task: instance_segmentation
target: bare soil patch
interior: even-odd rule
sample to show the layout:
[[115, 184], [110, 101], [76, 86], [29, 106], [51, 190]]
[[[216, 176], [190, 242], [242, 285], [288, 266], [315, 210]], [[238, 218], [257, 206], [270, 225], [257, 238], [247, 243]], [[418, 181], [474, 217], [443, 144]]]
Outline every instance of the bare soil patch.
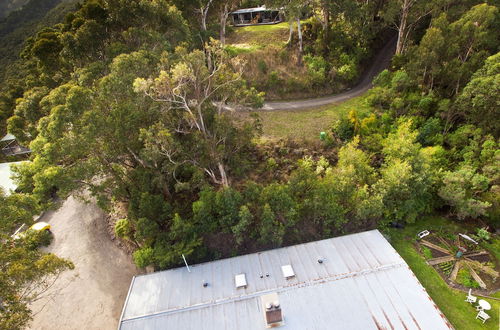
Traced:
[[31, 306], [35, 314], [30, 328], [39, 330], [66, 329], [116, 329], [122, 308], [132, 277], [139, 272], [132, 262], [131, 258], [114, 243], [108, 234], [106, 216], [94, 203], [86, 204], [70, 196], [62, 205], [60, 209], [46, 213], [41, 220], [51, 223], [54, 240], [47, 250], [61, 257], [70, 259], [75, 264], [75, 269], [64, 273], [57, 281], [50, 298], [39, 302]]

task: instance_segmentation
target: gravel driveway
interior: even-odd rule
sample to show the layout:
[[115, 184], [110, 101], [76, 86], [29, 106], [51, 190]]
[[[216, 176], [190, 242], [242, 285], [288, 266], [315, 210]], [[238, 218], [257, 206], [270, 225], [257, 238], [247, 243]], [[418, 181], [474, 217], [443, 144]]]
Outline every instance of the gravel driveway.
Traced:
[[73, 329], [116, 329], [123, 304], [133, 275], [137, 274], [138, 270], [133, 264], [131, 258], [111, 241], [106, 230], [104, 214], [96, 205], [84, 203], [75, 198], [69, 197], [58, 210], [46, 213], [41, 220], [51, 223], [54, 240], [47, 250], [59, 256], [70, 259], [75, 265], [75, 270], [64, 272], [54, 286], [54, 294], [48, 299], [36, 303], [31, 307], [35, 313], [30, 329], [56, 329], [60, 330]]

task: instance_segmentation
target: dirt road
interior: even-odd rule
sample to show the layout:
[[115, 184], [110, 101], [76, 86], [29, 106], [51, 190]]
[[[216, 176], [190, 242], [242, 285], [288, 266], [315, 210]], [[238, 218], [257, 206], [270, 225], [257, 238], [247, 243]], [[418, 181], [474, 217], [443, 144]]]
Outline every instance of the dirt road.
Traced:
[[116, 246], [110, 239], [106, 231], [104, 214], [95, 204], [86, 204], [70, 196], [57, 211], [46, 213], [41, 220], [51, 223], [54, 239], [47, 250], [59, 256], [70, 259], [75, 265], [75, 269], [64, 273], [57, 281], [55, 285], [55, 293], [50, 299], [43, 302], [38, 302], [32, 306], [34, 311], [41, 310], [35, 315], [30, 329], [42, 330], [57, 329], [61, 330], [72, 329], [104, 330], [109, 329], [116, 329], [123, 304], [133, 275], [138, 273], [130, 257]]
[[342, 102], [362, 94], [372, 87], [372, 81], [375, 76], [387, 67], [394, 53], [397, 39], [393, 37], [378, 53], [373, 60], [373, 63], [368, 70], [364, 73], [360, 82], [355, 87], [348, 91], [339, 94], [318, 98], [301, 100], [285, 101], [274, 101], [265, 103], [261, 110], [266, 110], [270, 111], [277, 110], [284, 110], [303, 109], [314, 108], [334, 103]]

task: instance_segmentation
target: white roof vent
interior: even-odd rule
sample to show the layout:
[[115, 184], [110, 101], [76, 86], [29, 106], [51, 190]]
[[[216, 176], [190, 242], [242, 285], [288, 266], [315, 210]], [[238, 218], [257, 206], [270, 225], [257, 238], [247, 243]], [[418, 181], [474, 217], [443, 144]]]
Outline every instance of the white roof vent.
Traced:
[[287, 279], [289, 279], [295, 277], [295, 274], [293, 269], [291, 265], [285, 265], [281, 267], [282, 269], [283, 276]]
[[245, 288], [247, 286], [246, 275], [243, 273], [235, 276], [235, 282], [236, 288], [240, 288], [244, 287]]

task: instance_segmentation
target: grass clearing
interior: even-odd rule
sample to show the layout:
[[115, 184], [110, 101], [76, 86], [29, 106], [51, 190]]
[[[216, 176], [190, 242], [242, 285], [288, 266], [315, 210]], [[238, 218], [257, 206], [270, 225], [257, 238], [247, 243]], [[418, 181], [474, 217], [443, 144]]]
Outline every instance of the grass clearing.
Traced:
[[334, 121], [347, 114], [350, 110], [355, 109], [361, 114], [368, 113], [370, 108], [366, 100], [366, 93], [365, 95], [357, 97], [345, 102], [311, 109], [301, 110], [260, 111], [257, 111], [262, 121], [263, 127], [263, 139], [267, 140], [282, 139], [290, 138], [300, 140], [312, 140], [319, 139], [319, 135], [321, 131], [328, 131]]
[[279, 24], [267, 25], [258, 25], [242, 27], [234, 27], [232, 32], [228, 34], [227, 40], [227, 44], [235, 46], [240, 45], [259, 47], [264, 47], [270, 44], [278, 45], [283, 44], [287, 41], [288, 37], [289, 29], [288, 23], [284, 22]]
[[[500, 301], [496, 300], [478, 297], [480, 299], [486, 300], [492, 305], [492, 309], [486, 313], [492, 317], [484, 324], [475, 318], [477, 314], [474, 306], [464, 301], [467, 293], [450, 288], [443, 280], [434, 268], [426, 264], [425, 260], [416, 250], [413, 245], [417, 233], [423, 230], [435, 230], [444, 229], [451, 232], [458, 232], [465, 229], [456, 223], [441, 217], [428, 217], [419, 220], [416, 224], [408, 225], [404, 230], [390, 229], [384, 231], [390, 236], [392, 245], [404, 259], [408, 264], [428, 293], [455, 328], [464, 330], [475, 329], [498, 329], [499, 321]], [[496, 238], [493, 239], [495, 246], [500, 241]], [[499, 298], [500, 293], [497, 293], [492, 296]]]

